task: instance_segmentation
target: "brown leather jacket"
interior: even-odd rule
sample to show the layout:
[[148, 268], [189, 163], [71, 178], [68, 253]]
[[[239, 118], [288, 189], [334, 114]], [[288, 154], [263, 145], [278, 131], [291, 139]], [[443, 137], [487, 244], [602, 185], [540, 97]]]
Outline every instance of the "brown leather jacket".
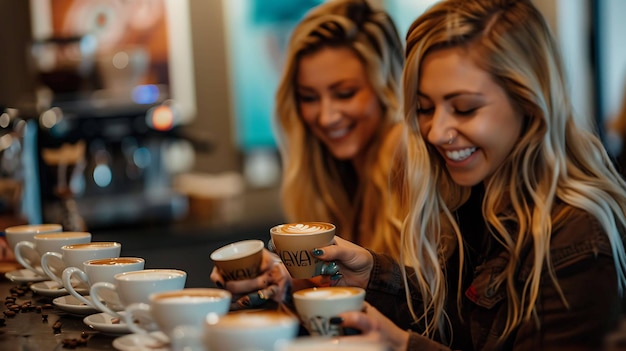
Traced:
[[[497, 341], [504, 327], [507, 313], [506, 294], [503, 288], [496, 290], [491, 287], [492, 275], [501, 271], [510, 258], [504, 250], [496, 250], [483, 259], [470, 255], [466, 266], [469, 273], [465, 274], [461, 313], [456, 307], [456, 271], [448, 275], [450, 297], [447, 308], [452, 326], [452, 343], [441, 344], [438, 336], [433, 340], [420, 335], [421, 327], [413, 323], [406, 301], [403, 283], [399, 266], [388, 256], [374, 254], [374, 269], [368, 286], [367, 301], [393, 320], [402, 328], [414, 330], [410, 336], [408, 350], [424, 351], [457, 349], [466, 351], [475, 350], [487, 351], [492, 350], [602, 350], [605, 335], [617, 326], [624, 304], [618, 290], [617, 277], [610, 244], [598, 222], [588, 214], [573, 208], [563, 225], [554, 229], [551, 244], [551, 260], [560, 286], [570, 308], [564, 305], [560, 296], [547, 274], [541, 283], [540, 294], [536, 307], [539, 326], [532, 320], [525, 322], [503, 343]], [[523, 258], [519, 271], [517, 285], [523, 284], [529, 276], [532, 259], [532, 253]], [[463, 233], [475, 233], [477, 220], [461, 223]], [[422, 306], [419, 296], [413, 296], [413, 306], [418, 309]]]

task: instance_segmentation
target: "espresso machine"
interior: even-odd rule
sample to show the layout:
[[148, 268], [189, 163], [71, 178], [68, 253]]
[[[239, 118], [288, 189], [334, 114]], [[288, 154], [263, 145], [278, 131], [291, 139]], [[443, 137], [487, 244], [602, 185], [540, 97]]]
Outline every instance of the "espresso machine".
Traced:
[[[187, 2], [177, 0], [174, 7], [162, 0], [124, 2], [103, 0], [88, 1], [70, 0], [62, 2], [40, 0], [47, 6], [32, 6], [31, 11], [33, 39], [30, 49], [31, 69], [36, 86], [35, 102], [30, 119], [36, 121], [41, 215], [43, 221], [63, 223], [65, 228], [78, 230], [175, 220], [186, 213], [187, 199], [172, 190], [172, 178], [186, 166], [180, 166], [180, 160], [192, 160], [194, 149], [181, 133], [184, 117], [180, 98], [196, 94], [175, 94], [175, 80], [185, 78], [182, 84], [193, 84], [193, 80], [176, 70], [180, 58], [172, 55], [182, 55], [186, 60], [192, 53], [187, 49], [172, 48], [184, 41], [185, 35], [176, 34], [177, 41], [170, 41], [173, 31], [189, 21], [184, 11], [173, 11]], [[185, 150], [183, 155], [179, 153], [172, 157], [173, 150]]]
[[[40, 187], [41, 194], [42, 214], [45, 222], [63, 223], [65, 228], [80, 230], [150, 222], [174, 220], [186, 212], [186, 199], [171, 190], [172, 173], [164, 159], [164, 154], [171, 145], [181, 141], [174, 130], [158, 131], [148, 125], [146, 118], [150, 112], [144, 108], [127, 108], [122, 111], [92, 110], [76, 110], [56, 106], [42, 114], [38, 135]], [[44, 125], [41, 121], [49, 118], [58, 122], [49, 127]]]

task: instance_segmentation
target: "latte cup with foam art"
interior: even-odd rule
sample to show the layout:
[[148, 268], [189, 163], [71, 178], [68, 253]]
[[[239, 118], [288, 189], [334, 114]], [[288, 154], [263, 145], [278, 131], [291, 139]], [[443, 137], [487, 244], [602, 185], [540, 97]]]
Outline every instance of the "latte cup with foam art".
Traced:
[[363, 307], [365, 295], [365, 290], [358, 287], [317, 287], [299, 290], [293, 293], [293, 299], [294, 305], [303, 325], [312, 336], [335, 336], [342, 335], [343, 331], [339, 326], [330, 323], [331, 319], [341, 313], [351, 311], [361, 311]]
[[335, 227], [333, 224], [324, 222], [299, 222], [276, 225], [270, 229], [270, 235], [276, 252], [286, 267], [292, 277], [298, 279], [305, 279], [320, 275], [325, 264], [325, 262], [313, 256], [312, 251], [316, 248], [331, 245], [334, 239], [335, 231]]

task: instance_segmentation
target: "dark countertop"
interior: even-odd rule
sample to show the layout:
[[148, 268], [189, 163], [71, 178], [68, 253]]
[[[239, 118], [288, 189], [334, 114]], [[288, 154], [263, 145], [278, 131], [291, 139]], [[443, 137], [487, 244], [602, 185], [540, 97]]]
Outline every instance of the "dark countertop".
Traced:
[[[213, 265], [209, 257], [212, 251], [231, 242], [248, 239], [258, 239], [268, 242], [270, 228], [283, 221], [277, 193], [274, 189], [265, 189], [247, 193], [243, 196], [231, 202], [220, 211], [200, 212], [206, 215], [169, 223], [156, 223], [131, 226], [87, 229], [92, 233], [92, 241], [116, 241], [122, 244], [121, 256], [138, 256], [146, 259], [145, 268], [176, 268], [188, 272], [186, 287], [213, 287], [209, 277]], [[62, 350], [71, 349], [62, 345], [64, 341], [85, 339], [87, 343], [74, 348], [85, 351], [100, 350], [115, 350], [112, 344], [117, 335], [109, 335], [93, 330], [82, 321], [84, 317], [64, 312], [52, 304], [53, 298], [33, 293], [24, 283], [11, 282], [2, 275], [0, 279], [0, 300], [3, 304], [1, 310], [8, 311], [8, 305], [4, 304], [6, 297], [10, 297], [19, 286], [22, 295], [16, 297], [18, 306], [28, 301], [35, 306], [49, 305], [50, 309], [39, 311], [20, 312], [11, 317], [0, 315], [5, 320], [4, 325], [0, 325], [0, 351], [21, 351]], [[61, 323], [61, 329], [52, 328], [57, 322]], [[48, 315], [46, 319], [42, 319], [42, 314]]]
[[84, 316], [73, 315], [62, 311], [52, 305], [53, 298], [38, 295], [34, 293], [23, 283], [10, 282], [3, 275], [0, 279], [0, 298], [3, 303], [2, 308], [3, 313], [8, 313], [9, 309], [5, 302], [7, 298], [19, 291], [19, 295], [15, 297], [15, 303], [21, 306], [27, 302], [32, 306], [47, 306], [47, 309], [18, 311], [14, 316], [0, 315], [4, 322], [0, 329], [0, 350], [7, 351], [33, 351], [56, 350], [67, 350], [71, 349], [63, 346], [63, 342], [71, 340], [86, 340], [86, 345], [75, 347], [77, 349], [85, 351], [100, 350], [115, 350], [112, 343], [116, 336], [106, 335], [93, 330], [83, 323]]

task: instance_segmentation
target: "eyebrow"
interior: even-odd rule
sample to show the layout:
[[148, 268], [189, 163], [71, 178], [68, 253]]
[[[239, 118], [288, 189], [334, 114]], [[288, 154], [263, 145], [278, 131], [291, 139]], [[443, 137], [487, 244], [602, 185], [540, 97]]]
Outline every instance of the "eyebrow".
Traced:
[[[359, 83], [357, 79], [350, 78], [346, 78], [341, 80], [334, 83], [329, 86], [330, 89], [335, 89], [339, 87], [343, 84], [354, 84]], [[296, 84], [296, 88], [299, 89], [311, 90], [315, 90], [315, 88], [309, 86], [298, 84]]]
[[[444, 100], [449, 100], [462, 95], [470, 95], [480, 97], [484, 96], [483, 95], [482, 93], [466, 91], [457, 91], [459, 92], [455, 92], [444, 95]], [[428, 96], [420, 92], [417, 92], [417, 96], [420, 97], [429, 98]]]

